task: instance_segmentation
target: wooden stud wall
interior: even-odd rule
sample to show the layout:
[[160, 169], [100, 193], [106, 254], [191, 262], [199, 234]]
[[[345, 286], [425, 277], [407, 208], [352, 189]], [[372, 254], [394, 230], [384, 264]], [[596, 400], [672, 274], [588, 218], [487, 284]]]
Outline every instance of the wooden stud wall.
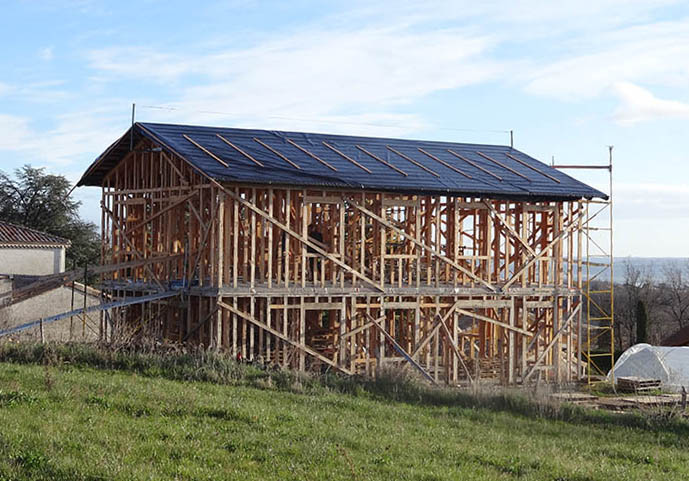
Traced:
[[144, 140], [103, 180], [103, 264], [113, 264], [160, 257], [160, 261], [103, 275], [102, 283], [116, 299], [178, 287], [183, 299], [133, 307], [121, 314], [121, 321], [142, 332], [152, 332], [169, 341], [195, 343], [227, 351], [235, 356], [302, 369], [331, 369], [374, 376], [384, 366], [407, 366], [434, 382], [456, 383], [490, 377], [506, 384], [541, 379], [559, 382], [571, 381], [582, 374], [581, 349], [582, 228], [586, 223], [586, 202], [523, 202], [489, 199], [217, 183], [199, 173], [184, 160]]

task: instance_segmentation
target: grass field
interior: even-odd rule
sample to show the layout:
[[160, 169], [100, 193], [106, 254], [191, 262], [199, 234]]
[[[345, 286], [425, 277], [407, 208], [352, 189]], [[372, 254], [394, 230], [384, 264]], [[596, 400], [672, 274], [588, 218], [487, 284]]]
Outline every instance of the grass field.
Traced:
[[401, 386], [340, 381], [345, 388], [315, 380], [230, 366], [213, 382], [179, 379], [211, 377], [207, 372], [179, 367], [190, 362], [177, 362], [178, 370], [148, 361], [109, 362], [116, 369], [93, 368], [102, 358], [71, 360], [59, 355], [45, 364], [31, 364], [41, 356], [1, 351], [0, 361], [0, 479], [177, 479], [298, 480], [351, 479], [487, 480], [504, 479], [564, 480], [689, 479], [689, 427], [681, 420], [650, 420], [632, 416], [588, 413], [574, 409], [533, 407], [529, 402], [435, 392]]

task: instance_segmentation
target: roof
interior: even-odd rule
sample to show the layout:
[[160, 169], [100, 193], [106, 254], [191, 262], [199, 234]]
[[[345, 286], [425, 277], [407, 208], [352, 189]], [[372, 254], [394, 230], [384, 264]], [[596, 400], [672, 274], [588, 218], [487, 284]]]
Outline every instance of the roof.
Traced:
[[364, 189], [371, 190], [520, 199], [558, 200], [585, 198], [606, 198], [605, 194], [549, 166], [518, 150], [508, 146], [292, 132], [150, 123], [137, 123], [97, 158], [77, 184], [100, 186], [104, 177], [129, 151], [130, 142], [146, 138], [178, 155], [209, 177], [222, 182]]
[[67, 239], [40, 231], [22, 226], [17, 225], [4, 221], [0, 221], [0, 247], [69, 247], [72, 243]]
[[677, 331], [671, 335], [662, 340], [660, 344], [662, 346], [685, 346], [689, 345], [689, 326], [685, 326]]

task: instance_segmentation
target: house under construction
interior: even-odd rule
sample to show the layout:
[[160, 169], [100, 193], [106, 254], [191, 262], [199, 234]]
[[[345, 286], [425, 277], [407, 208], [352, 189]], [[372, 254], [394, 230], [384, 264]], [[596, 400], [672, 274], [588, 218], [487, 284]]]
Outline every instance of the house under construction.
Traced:
[[492, 376], [510, 384], [540, 377], [557, 383], [577, 379], [584, 373], [586, 324], [582, 307], [586, 276], [586, 229], [593, 214], [589, 205], [606, 203], [606, 195], [509, 146], [501, 146], [146, 123], [136, 123], [92, 164], [77, 185], [102, 187], [102, 264], [102, 286], [113, 301], [140, 298], [148, 301], [114, 308], [107, 314], [114, 326], [153, 330], [164, 339], [213, 347], [250, 359], [308, 370], [327, 368], [373, 376], [379, 367], [409, 364], [430, 381], [453, 383]]

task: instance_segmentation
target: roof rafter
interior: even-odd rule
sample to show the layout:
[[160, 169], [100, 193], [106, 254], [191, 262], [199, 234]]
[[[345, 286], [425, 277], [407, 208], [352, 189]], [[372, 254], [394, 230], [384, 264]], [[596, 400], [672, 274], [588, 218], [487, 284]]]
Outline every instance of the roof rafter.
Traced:
[[421, 148], [418, 148], [419, 151], [432, 159], [440, 163], [446, 167], [470, 179], [474, 178], [469, 174], [468, 174], [446, 162], [434, 155]]
[[499, 161], [494, 159], [487, 155], [479, 151], [476, 151], [476, 153], [487, 160], [488, 160], [501, 167], [513, 173], [518, 176], [523, 178], [531, 183], [531, 179], [523, 174], [506, 165]]
[[301, 170], [301, 168], [299, 165], [292, 161], [281, 153], [275, 149], [263, 142], [259, 139], [255, 137], [252, 139], [270, 151], [295, 168]]
[[400, 169], [378, 156], [367, 150], [359, 145], [356, 145], [356, 148], [368, 155], [374, 159], [380, 162], [404, 176], [407, 177], [408, 175], [406, 172]]
[[437, 177], [440, 177], [440, 175], [434, 171], [408, 156], [400, 152], [388, 145], [385, 145], [387, 149], [400, 156], [423, 170]]
[[478, 169], [491, 176], [499, 180], [499, 181], [503, 181], [502, 177], [498, 176], [498, 175], [488, 170], [458, 153], [450, 149], [447, 149], [449, 153], [466, 162]]
[[533, 166], [514, 156], [509, 153], [505, 152], [505, 155], [510, 158], [525, 166], [525, 167], [529, 168], [550, 179], [558, 183], [562, 183], [561, 182], [560, 180]]
[[206, 148], [192, 139], [186, 134], [182, 134], [182, 136], [196, 147], [221, 164], [225, 167], [229, 167], [229, 164], [223, 160]]
[[215, 135], [228, 145], [250, 160], [251, 161], [261, 167], [264, 167], [264, 164], [257, 160], [240, 148], [219, 134]]
[[334, 171], [337, 171], [337, 169], [329, 163], [312, 153], [295, 142], [288, 138], [286, 138], [287, 142], [289, 143], [303, 152], [324, 165]]
[[367, 168], [352, 158], [348, 156], [333, 146], [322, 140], [322, 144], [333, 151], [352, 163], [356, 166], [370, 174], [372, 174], [372, 172]]

